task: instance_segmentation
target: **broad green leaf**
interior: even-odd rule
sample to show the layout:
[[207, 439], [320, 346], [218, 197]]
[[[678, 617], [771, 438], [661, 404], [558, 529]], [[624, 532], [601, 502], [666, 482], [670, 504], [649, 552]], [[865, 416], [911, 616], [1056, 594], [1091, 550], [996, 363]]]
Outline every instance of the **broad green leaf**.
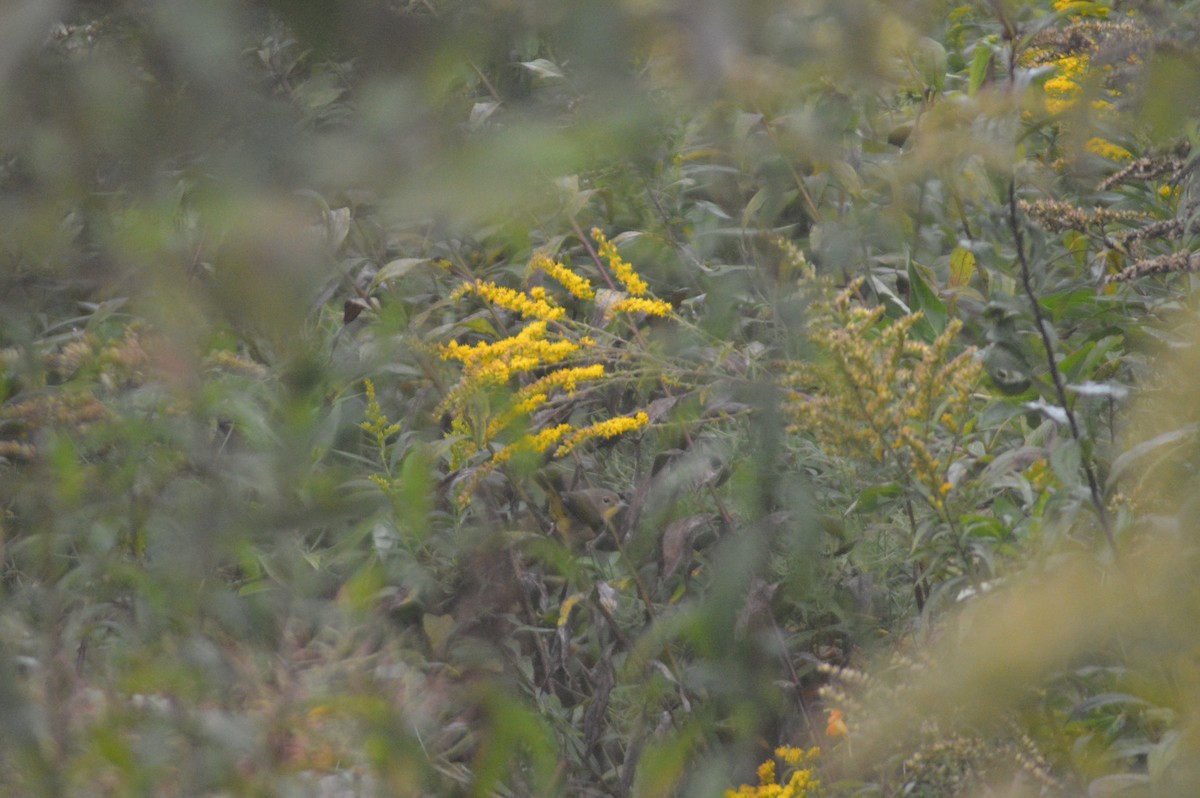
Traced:
[[1049, 460], [1052, 471], [1065, 488], [1071, 489], [1081, 484], [1082, 453], [1079, 443], [1071, 438], [1059, 443], [1051, 452]]
[[490, 337], [498, 337], [496, 330], [490, 320], [482, 317], [476, 317], [464, 321], [457, 325], [471, 331], [483, 334]]
[[429, 453], [421, 446], [414, 446], [407, 453], [401, 466], [397, 486], [404, 517], [398, 519], [407, 534], [419, 541], [423, 542], [429, 534], [429, 514], [432, 509], [432, 499], [433, 491]]
[[947, 54], [945, 48], [940, 42], [928, 37], [923, 37], [917, 41], [911, 56], [911, 61], [918, 77], [925, 87], [939, 93], [942, 89], [946, 75], [947, 63]]
[[968, 93], [973, 96], [979, 91], [991, 71], [994, 55], [991, 47], [985, 40], [981, 40], [975, 47], [970, 67]]
[[368, 294], [387, 282], [404, 276], [418, 266], [431, 262], [426, 258], [401, 258], [390, 261], [381, 267], [372, 280], [368, 289]]
[[951, 255], [949, 286], [955, 288], [966, 286], [975, 272], [976, 262], [974, 254], [969, 250], [961, 246], [955, 248]]
[[922, 311], [934, 334], [939, 334], [945, 329], [948, 317], [945, 304], [938, 296], [923, 274], [926, 270], [910, 259], [907, 271], [910, 283], [912, 303], [915, 310]]

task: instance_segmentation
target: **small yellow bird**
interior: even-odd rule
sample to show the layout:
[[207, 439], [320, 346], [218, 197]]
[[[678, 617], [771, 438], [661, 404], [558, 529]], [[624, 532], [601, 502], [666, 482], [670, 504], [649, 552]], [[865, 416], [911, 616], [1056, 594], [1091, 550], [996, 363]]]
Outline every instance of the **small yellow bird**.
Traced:
[[556, 532], [571, 546], [581, 546], [596, 538], [620, 511], [627, 507], [618, 494], [610, 490], [601, 488], [589, 488], [559, 493], [554, 490], [547, 490], [549, 512], [555, 523]]

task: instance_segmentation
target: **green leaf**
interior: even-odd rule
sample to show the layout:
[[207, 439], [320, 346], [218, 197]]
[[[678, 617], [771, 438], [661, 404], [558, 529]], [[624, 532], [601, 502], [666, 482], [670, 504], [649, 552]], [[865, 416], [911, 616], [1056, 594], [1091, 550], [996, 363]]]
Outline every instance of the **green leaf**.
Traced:
[[940, 42], [928, 37], [921, 37], [917, 42], [911, 57], [911, 62], [919, 78], [926, 88], [939, 93], [942, 89], [945, 78], [947, 66], [947, 54], [945, 48]]
[[368, 293], [391, 280], [403, 277], [416, 267], [431, 262], [426, 258], [399, 258], [389, 262], [379, 269], [369, 286]]
[[935, 335], [940, 333], [945, 329], [948, 317], [945, 305], [922, 274], [926, 270], [914, 261], [909, 260], [907, 272], [910, 284], [913, 309], [922, 311], [926, 320]]
[[480, 316], [462, 321], [457, 325], [470, 331], [482, 334], [491, 338], [496, 338], [500, 337], [489, 319]]
[[1177, 429], [1162, 434], [1134, 446], [1114, 459], [1108, 478], [1108, 483], [1110, 487], [1115, 484], [1127, 470], [1140, 460], [1161, 448], [1194, 437], [1200, 427], [1200, 423], [1193, 422]]
[[1074, 440], [1066, 440], [1054, 448], [1049, 459], [1050, 465], [1053, 473], [1068, 490], [1081, 484], [1082, 453], [1079, 443]]
[[418, 446], [411, 449], [405, 457], [401, 467], [397, 485], [403, 517], [398, 519], [403, 525], [408, 535], [423, 543], [429, 533], [429, 515], [431, 511], [434, 488], [431, 476], [432, 463], [428, 453], [424, 448]]
[[976, 262], [974, 254], [969, 250], [961, 246], [955, 248], [951, 254], [949, 286], [955, 288], [966, 286], [975, 272]]
[[985, 41], [981, 41], [976, 44], [970, 66], [968, 94], [972, 96], [976, 94], [990, 74], [994, 56], [992, 49]]

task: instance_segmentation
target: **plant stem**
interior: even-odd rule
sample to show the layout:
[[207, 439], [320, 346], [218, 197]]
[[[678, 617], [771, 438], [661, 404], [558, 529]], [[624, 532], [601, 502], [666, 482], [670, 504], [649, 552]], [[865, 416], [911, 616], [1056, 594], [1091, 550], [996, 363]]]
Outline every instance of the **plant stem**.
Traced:
[[1090, 455], [1082, 452], [1082, 436], [1074, 413], [1068, 403], [1064, 381], [1056, 361], [1054, 348], [1046, 321], [1032, 284], [1031, 271], [1025, 249], [1024, 238], [1017, 210], [1014, 179], [1008, 185], [1008, 222], [1013, 235], [1023, 288], [1031, 306], [1035, 323], [1046, 354], [1048, 368], [1053, 382], [1058, 403], [1065, 413], [1072, 436], [1081, 447], [1081, 458], [1088, 483], [1091, 499], [1097, 513], [1104, 535], [1115, 557], [1117, 551], [1109, 517], [1101, 495], [1098, 481]]

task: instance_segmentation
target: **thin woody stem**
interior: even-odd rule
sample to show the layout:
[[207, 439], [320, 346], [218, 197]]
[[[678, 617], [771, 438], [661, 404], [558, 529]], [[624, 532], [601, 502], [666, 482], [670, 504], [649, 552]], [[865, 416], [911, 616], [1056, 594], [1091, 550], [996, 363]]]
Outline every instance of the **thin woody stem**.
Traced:
[[[1015, 179], [1008, 186], [1008, 221], [1014, 239], [1023, 288], [1031, 306], [1036, 327], [1041, 338], [1058, 403], [1065, 413], [1072, 436], [1082, 446], [1082, 435], [1074, 413], [1068, 403], [1064, 380], [1056, 361], [1054, 348], [1047, 323], [1033, 287], [1030, 267], [1026, 253], [1023, 231], [1019, 220], [1015, 192]], [[1083, 466], [1088, 482], [1091, 500], [1095, 508], [1105, 537], [1115, 556], [1117, 551], [1109, 517], [1101, 494], [1097, 477], [1090, 457], [1083, 457]]]

